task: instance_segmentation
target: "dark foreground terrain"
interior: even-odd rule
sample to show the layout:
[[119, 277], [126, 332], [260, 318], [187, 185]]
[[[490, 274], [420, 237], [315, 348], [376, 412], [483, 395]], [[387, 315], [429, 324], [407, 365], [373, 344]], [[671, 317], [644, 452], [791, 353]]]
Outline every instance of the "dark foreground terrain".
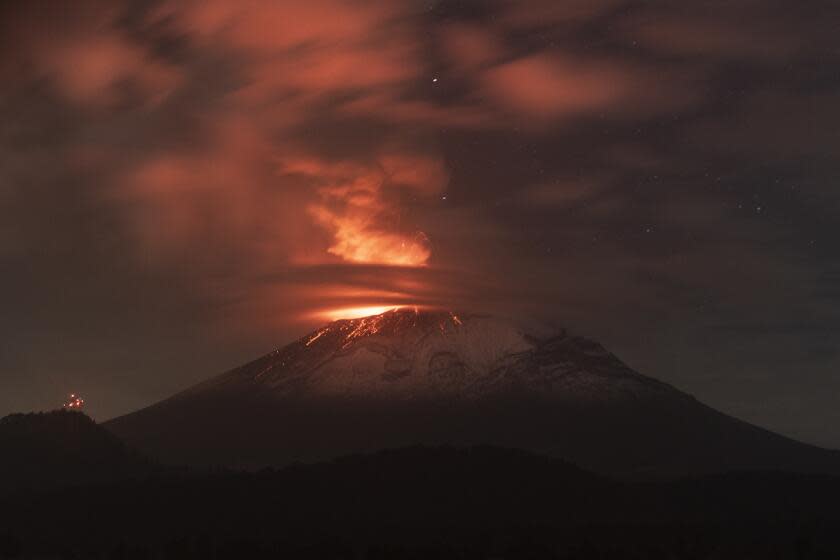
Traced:
[[[620, 482], [584, 471], [564, 461], [515, 450], [487, 447], [412, 447], [254, 473], [174, 471], [140, 463], [145, 471], [127, 467], [124, 453], [108, 438], [101, 447], [110, 453], [112, 468], [101, 462], [99, 483], [86, 476], [78, 482], [58, 484], [29, 475], [26, 490], [11, 482], [23, 472], [4, 469], [5, 490], [0, 496], [0, 558], [217, 558], [525, 558], [754, 559], [840, 558], [840, 477], [763, 472], [745, 472], [698, 478], [649, 482]], [[63, 455], [69, 470], [77, 473], [79, 456]], [[91, 422], [83, 430], [101, 430]], [[36, 447], [36, 437], [26, 445]]]
[[80, 412], [60, 410], [44, 413], [12, 414], [0, 419], [0, 494], [10, 491], [40, 490], [66, 486], [143, 477], [161, 471], [152, 462], [129, 449], [120, 439], [98, 425], [90, 418]]

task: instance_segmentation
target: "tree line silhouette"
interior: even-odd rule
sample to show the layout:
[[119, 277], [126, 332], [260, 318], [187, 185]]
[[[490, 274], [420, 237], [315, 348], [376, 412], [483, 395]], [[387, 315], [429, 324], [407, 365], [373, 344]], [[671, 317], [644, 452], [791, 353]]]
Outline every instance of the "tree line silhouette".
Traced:
[[2, 465], [3, 490], [0, 494], [0, 558], [222, 559], [227, 558], [533, 558], [586, 559], [839, 558], [840, 550], [840, 478], [772, 472], [746, 472], [679, 480], [619, 481], [593, 474], [563, 461], [516, 450], [487, 447], [411, 447], [256, 472], [202, 471], [160, 467], [134, 454], [84, 415], [70, 412], [10, 416], [0, 422], [0, 445], [21, 455]]

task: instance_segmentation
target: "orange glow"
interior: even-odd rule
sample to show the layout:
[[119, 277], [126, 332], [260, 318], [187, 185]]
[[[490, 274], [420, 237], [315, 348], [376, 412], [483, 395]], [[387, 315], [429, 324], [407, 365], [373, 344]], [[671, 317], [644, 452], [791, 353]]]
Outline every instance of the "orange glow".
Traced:
[[365, 306], [363, 307], [349, 307], [325, 310], [317, 315], [332, 321], [343, 319], [354, 319], [366, 317], [374, 315], [378, 315], [387, 311], [400, 308], [402, 306]]
[[[354, 318], [343, 317], [342, 321], [332, 323], [311, 334], [305, 340], [301, 340], [306, 347], [315, 344], [326, 335], [330, 335], [328, 347], [334, 347], [337, 338], [344, 343], [340, 347], [345, 348], [364, 338], [380, 334], [390, 325], [392, 329], [397, 329], [407, 326], [417, 326], [420, 320], [420, 306], [402, 306], [388, 309], [380, 313]], [[442, 317], [438, 322], [437, 326], [443, 335], [464, 325], [461, 319], [450, 311], [447, 317]], [[372, 310], [377, 311], [385, 307], [366, 307], [357, 309], [359, 313], [368, 313]], [[398, 309], [405, 310], [398, 313]], [[438, 312], [443, 311], [438, 308]]]
[[282, 174], [303, 178], [313, 186], [318, 195], [317, 199], [307, 206], [307, 212], [316, 224], [329, 232], [333, 239], [325, 251], [347, 262], [396, 266], [419, 267], [426, 265], [431, 255], [431, 245], [425, 233], [404, 227], [402, 209], [394, 194], [409, 193], [414, 197], [430, 197], [441, 193], [448, 182], [448, 174], [440, 158], [413, 154], [388, 152], [379, 154], [374, 163], [366, 164], [344, 161], [334, 162], [303, 156], [283, 158], [280, 162]]
[[328, 332], [328, 329], [323, 329], [314, 335], [309, 338], [305, 344], [307, 346], [309, 346], [322, 336]]
[[70, 410], [79, 410], [83, 408], [85, 402], [83, 398], [77, 394], [73, 393], [68, 400], [63, 404], [63, 408]]
[[334, 231], [336, 242], [328, 248], [328, 252], [350, 262], [363, 263], [376, 263], [397, 266], [424, 266], [431, 254], [425, 234], [419, 232], [413, 236], [369, 230], [364, 220], [337, 218], [330, 219], [321, 217], [320, 222], [330, 224]]
[[[381, 314], [393, 309], [416, 308], [425, 308], [439, 305], [427, 279], [430, 273], [428, 268], [387, 266], [364, 267], [360, 266], [347, 267], [342, 265], [327, 269], [332, 275], [339, 271], [343, 276], [344, 283], [325, 283], [315, 286], [303, 288], [293, 293], [300, 307], [295, 311], [297, 322], [315, 327], [337, 320], [356, 319]], [[290, 291], [283, 291], [288, 298]]]

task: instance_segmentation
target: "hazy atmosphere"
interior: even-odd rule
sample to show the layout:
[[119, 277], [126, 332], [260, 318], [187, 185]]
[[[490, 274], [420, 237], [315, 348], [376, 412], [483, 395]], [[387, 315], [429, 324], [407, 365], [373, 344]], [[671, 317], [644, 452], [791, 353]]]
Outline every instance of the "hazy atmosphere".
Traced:
[[85, 395], [88, 413], [99, 421], [134, 411], [305, 335], [333, 319], [371, 314], [396, 306], [437, 307], [551, 322], [596, 339], [635, 369], [669, 383], [726, 413], [809, 443], [840, 448], [840, 246], [836, 242], [840, 211], [840, 57], [837, 2], [758, 1], [685, 3], [622, 0], [426, 2], [312, 0], [305, 2], [230, 0], [83, 2], [3, 2], [0, 17], [0, 413], [58, 408], [71, 391]]

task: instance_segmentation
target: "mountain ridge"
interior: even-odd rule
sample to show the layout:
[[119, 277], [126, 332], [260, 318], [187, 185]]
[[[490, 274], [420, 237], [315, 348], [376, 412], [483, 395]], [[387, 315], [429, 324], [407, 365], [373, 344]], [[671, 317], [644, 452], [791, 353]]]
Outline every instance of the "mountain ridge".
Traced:
[[571, 460], [598, 473], [629, 475], [709, 473], [737, 469], [783, 469], [810, 472], [840, 472], [840, 454], [795, 441], [722, 414], [668, 384], [636, 372], [597, 343], [559, 329], [534, 334], [491, 316], [402, 308], [366, 318], [334, 321], [283, 347], [135, 413], [112, 420], [105, 425], [134, 446], [166, 462], [257, 467], [416, 444], [486, 444], [515, 447]]
[[[565, 329], [557, 329], [549, 334], [535, 335], [508, 322], [485, 315], [466, 315], [445, 311], [421, 311], [408, 308], [392, 310], [376, 316], [335, 321], [253, 361], [196, 385], [175, 396], [186, 396], [220, 385], [245, 380], [277, 390], [292, 389], [300, 376], [321, 371], [337, 360], [351, 361], [350, 366], [376, 366], [369, 363], [359, 364], [358, 354], [375, 354], [383, 359], [381, 377], [386, 386], [407, 389], [418, 389], [400, 382], [428, 365], [429, 378], [439, 382], [456, 397], [476, 396], [468, 391], [487, 389], [495, 382], [503, 382], [515, 376], [509, 370], [531, 365], [526, 363], [532, 357], [539, 362], [540, 373], [560, 374], [568, 381], [580, 381], [579, 374], [607, 376], [635, 381], [654, 391], [675, 391], [688, 398], [692, 397], [661, 381], [635, 372], [597, 343], [583, 337], [570, 335]], [[390, 392], [388, 398], [421, 396], [416, 394], [401, 395]], [[547, 381], [536, 376], [529, 380], [518, 377], [516, 381]], [[573, 358], [570, 368], [562, 368], [564, 359]], [[364, 387], [364, 396], [371, 397], [370, 387]], [[346, 370], [348, 364], [344, 363], [339, 366]], [[580, 366], [585, 363], [588, 369], [584, 371]], [[301, 351], [305, 352], [304, 360], [300, 359]], [[377, 356], [364, 356], [375, 361]], [[419, 328], [421, 333], [411, 332]]]

